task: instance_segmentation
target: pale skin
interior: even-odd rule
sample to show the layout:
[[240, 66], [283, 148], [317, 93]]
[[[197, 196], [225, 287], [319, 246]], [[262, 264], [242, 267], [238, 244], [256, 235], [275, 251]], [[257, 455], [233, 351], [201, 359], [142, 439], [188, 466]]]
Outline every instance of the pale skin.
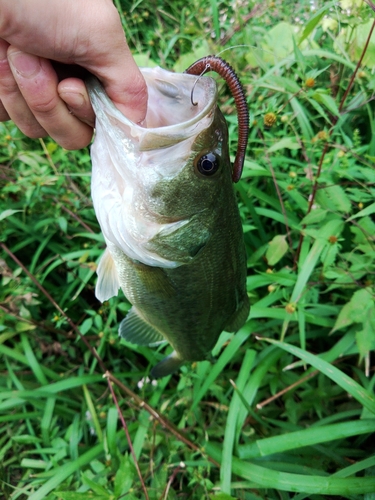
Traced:
[[59, 81], [51, 61], [81, 66], [98, 77], [112, 101], [132, 121], [142, 124], [145, 118], [147, 107], [147, 89], [144, 79], [131, 54], [125, 38], [118, 13], [110, 0], [0, 0], [0, 121], [13, 120], [24, 134], [33, 138], [50, 136], [66, 149], [79, 149], [88, 145], [91, 141], [95, 117], [82, 79], [69, 77]]

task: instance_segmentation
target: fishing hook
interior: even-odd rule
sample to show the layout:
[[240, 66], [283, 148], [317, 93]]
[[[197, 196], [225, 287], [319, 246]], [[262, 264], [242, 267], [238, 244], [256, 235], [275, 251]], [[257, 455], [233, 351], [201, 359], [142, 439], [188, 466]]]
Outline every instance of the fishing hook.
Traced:
[[199, 76], [193, 86], [191, 97], [191, 101], [193, 105], [198, 105], [192, 101], [194, 88], [197, 82], [206, 71], [215, 71], [226, 81], [234, 98], [236, 106], [238, 119], [238, 148], [233, 166], [232, 177], [233, 182], [238, 182], [242, 173], [249, 133], [249, 114], [245, 94], [239, 79], [232, 67], [225, 61], [219, 57], [211, 55], [201, 58], [184, 71], [186, 73]]
[[[210, 69], [210, 67], [207, 63], [204, 69], [195, 81], [192, 88], [191, 93], [191, 103], [193, 106], [197, 106], [198, 104], [198, 102], [194, 102], [193, 100], [193, 96], [196, 84], [197, 84], [200, 79], [204, 74], [204, 73]], [[187, 72], [186, 70], [185, 72]]]

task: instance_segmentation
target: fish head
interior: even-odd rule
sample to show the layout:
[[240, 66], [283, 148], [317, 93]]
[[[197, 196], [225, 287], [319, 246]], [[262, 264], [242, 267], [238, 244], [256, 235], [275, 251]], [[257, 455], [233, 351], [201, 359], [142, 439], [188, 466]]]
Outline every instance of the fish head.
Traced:
[[160, 175], [156, 181], [148, 176], [143, 180], [144, 193], [148, 200], [150, 209], [161, 223], [165, 220], [171, 219], [186, 220], [207, 210], [211, 210], [220, 202], [223, 185], [231, 186], [231, 167], [228, 150], [228, 136], [226, 123], [217, 106], [207, 122], [207, 127], [194, 136], [188, 138], [174, 146], [169, 148], [168, 157], [164, 159], [165, 151], [152, 152], [149, 158], [152, 157], [152, 162], [158, 163], [166, 167], [164, 171], [174, 172], [169, 175]]
[[225, 190], [232, 189], [231, 170], [228, 149], [228, 136], [226, 123], [217, 105], [217, 83], [211, 78], [169, 72], [160, 68], [141, 69], [147, 84], [149, 97], [146, 121], [143, 126], [131, 122], [115, 107], [97, 80], [92, 78], [87, 84], [91, 101], [96, 115], [96, 137], [91, 151], [93, 167], [92, 192], [95, 210], [106, 241], [121, 249], [127, 256], [144, 264], [162, 267], [175, 267], [189, 262], [211, 233], [210, 227], [220, 213], [214, 207], [225, 202]]

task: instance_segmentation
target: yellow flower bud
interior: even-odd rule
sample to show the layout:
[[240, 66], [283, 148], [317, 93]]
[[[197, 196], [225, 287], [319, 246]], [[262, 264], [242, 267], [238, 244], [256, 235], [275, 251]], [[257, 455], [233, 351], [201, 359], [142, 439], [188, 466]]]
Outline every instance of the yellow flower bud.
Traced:
[[314, 87], [316, 82], [315, 83], [315, 79], [311, 77], [310, 77], [305, 80], [305, 87], [310, 88]]
[[290, 314], [293, 314], [296, 310], [296, 304], [294, 303], [290, 303], [285, 306], [285, 308], [286, 312]]
[[277, 119], [277, 117], [275, 113], [271, 112], [264, 114], [264, 124], [265, 126], [270, 128], [271, 127], [276, 123]]

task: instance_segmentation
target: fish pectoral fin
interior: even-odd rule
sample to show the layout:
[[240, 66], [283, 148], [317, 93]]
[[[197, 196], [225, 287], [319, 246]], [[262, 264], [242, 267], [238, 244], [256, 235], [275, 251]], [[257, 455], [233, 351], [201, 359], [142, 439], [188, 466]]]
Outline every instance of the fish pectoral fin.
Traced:
[[164, 258], [183, 264], [188, 264], [194, 260], [198, 253], [202, 251], [210, 240], [212, 236], [211, 230], [202, 223], [202, 213], [200, 217], [194, 216], [189, 220], [184, 220], [169, 224], [160, 231], [147, 243], [146, 248]]
[[114, 261], [110, 252], [107, 247], [100, 260], [97, 270], [98, 279], [96, 284], [95, 293], [96, 297], [102, 302], [107, 300], [114, 296], [117, 296], [120, 285], [118, 274], [115, 265]]
[[159, 378], [164, 377], [173, 373], [181, 367], [185, 363], [182, 359], [178, 357], [176, 351], [173, 351], [170, 355], [165, 358], [160, 362], [151, 370], [150, 374], [152, 378]]
[[225, 327], [225, 331], [230, 332], [237, 332], [243, 325], [246, 321], [249, 313], [250, 307], [249, 300], [246, 295], [235, 312], [230, 318]]
[[119, 326], [119, 335], [125, 340], [133, 344], [153, 346], [157, 345], [165, 341], [165, 340], [161, 333], [144, 320], [139, 314], [136, 308], [133, 306]]

